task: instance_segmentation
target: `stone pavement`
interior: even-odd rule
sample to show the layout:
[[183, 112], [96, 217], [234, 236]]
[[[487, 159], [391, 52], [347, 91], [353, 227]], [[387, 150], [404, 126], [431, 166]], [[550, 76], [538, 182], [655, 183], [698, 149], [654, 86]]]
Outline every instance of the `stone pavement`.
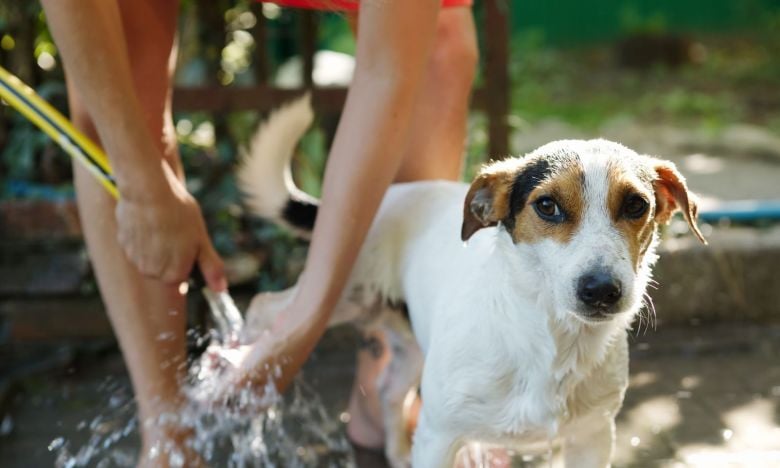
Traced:
[[780, 327], [731, 324], [651, 331], [632, 340], [631, 379], [624, 406], [618, 421], [616, 466], [711, 467], [780, 467]]
[[[631, 337], [631, 385], [618, 421], [615, 467], [780, 467], [780, 325], [751, 325], [744, 322], [717, 325], [653, 329]], [[86, 432], [79, 422], [90, 421], [127, 390], [127, 379], [118, 352], [109, 350], [74, 363], [66, 373], [50, 373], [29, 381], [10, 399], [9, 414], [0, 424], [0, 464], [6, 468], [52, 466], [55, 455], [46, 448], [58, 437], [66, 437], [74, 448], [86, 442]], [[334, 419], [345, 410], [352, 373], [354, 337], [350, 332], [336, 330], [319, 348], [316, 359], [305, 372], [306, 380], [315, 386]], [[121, 449], [106, 466], [116, 466], [129, 460], [138, 440], [132, 435], [118, 444]], [[386, 466], [377, 458], [363, 453], [357, 465], [365, 468]], [[547, 466], [547, 461], [525, 462], [518, 458], [516, 466]], [[559, 465], [560, 454], [556, 453], [554, 465]]]

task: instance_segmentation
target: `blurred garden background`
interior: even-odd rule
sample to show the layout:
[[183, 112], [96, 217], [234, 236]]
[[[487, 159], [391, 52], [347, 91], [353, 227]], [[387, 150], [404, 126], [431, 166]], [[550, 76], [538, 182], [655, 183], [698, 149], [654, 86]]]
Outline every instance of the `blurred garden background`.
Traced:
[[[689, 141], [677, 142], [693, 153], [700, 149], [730, 151], [728, 135], [750, 140], [746, 152], [758, 157], [777, 157], [776, 137], [780, 131], [780, 9], [774, 0], [619, 1], [575, 2], [506, 2], [509, 27], [509, 152], [517, 155], [555, 138], [600, 135], [614, 138], [660, 124], [690, 135]], [[290, 88], [302, 85], [299, 41], [311, 20], [302, 22], [300, 12], [245, 1], [217, 2], [183, 0], [177, 86], [254, 86], [264, 79]], [[225, 109], [215, 112], [176, 112], [176, 126], [190, 189], [201, 201], [218, 249], [226, 256], [262, 247], [259, 286], [275, 289], [287, 283], [300, 265], [302, 250], [275, 229], [245, 219], [230, 170], [264, 112]], [[36, 202], [39, 210], [51, 209], [46, 202], [73, 200], [69, 160], [56, 144], [15, 111], [4, 105], [0, 113], [0, 199], [7, 211], [17, 201]], [[0, 2], [0, 58], [3, 64], [63, 112], [67, 110], [61, 62], [37, 2]], [[307, 134], [296, 159], [296, 178], [303, 189], [317, 196], [329, 141], [337, 118], [332, 112]], [[317, 14], [316, 49], [352, 54], [355, 43], [347, 23], [339, 13]], [[465, 180], [488, 158], [505, 156], [489, 153], [487, 123], [484, 113], [476, 110], [470, 119]], [[349, 72], [349, 64], [325, 55], [314, 79], [339, 84]], [[478, 6], [475, 11], [485, 58], [486, 17]], [[72, 232], [59, 233], [41, 225], [45, 237], [71, 237]], [[27, 237], [25, 230], [3, 233], [7, 237]], [[33, 208], [29, 223], [42, 221]], [[478, 85], [485, 82], [484, 67]], [[265, 56], [259, 67], [257, 55]], [[667, 149], [661, 141], [657, 149]]]
[[[780, 252], [777, 203], [780, 199], [780, 0], [655, 0], [539, 1], [477, 0], [474, 10], [480, 39], [482, 62], [476, 87], [483, 90], [470, 117], [464, 180], [492, 156], [497, 146], [516, 156], [554, 139], [604, 136], [643, 152], [675, 160], [703, 200], [705, 232], [711, 238], [710, 250], [694, 245], [678, 224], [668, 229], [662, 250], [668, 254], [659, 266], [655, 324], [640, 323], [632, 349], [639, 363], [632, 385], [639, 388], [619, 427], [619, 466], [716, 466], [721, 454], [749, 453], [728, 466], [780, 466], [780, 288], [776, 276]], [[187, 91], [266, 86], [295, 90], [311, 84], [323, 89], [348, 83], [354, 41], [345, 17], [337, 13], [308, 14], [243, 0], [231, 1], [182, 0], [177, 88], [182, 90], [174, 118], [190, 189], [202, 205], [215, 245], [227, 260], [235, 293], [244, 299], [257, 290], [278, 290], [294, 281], [305, 259], [306, 245], [278, 228], [246, 215], [232, 173], [244, 145], [272, 104], [261, 110], [210, 104]], [[37, 450], [45, 461], [50, 431], [34, 427], [22, 449], [6, 442], [23, 427], [18, 414], [44, 414], [29, 399], [53, 375], [78, 374], [84, 356], [118, 356], [81, 240], [68, 157], [46, 136], [7, 105], [0, 105], [0, 454]], [[67, 115], [61, 60], [38, 3], [0, 0], [0, 63]], [[318, 196], [329, 143], [338, 120], [337, 101], [325, 92], [318, 101], [324, 108], [302, 142], [294, 160], [294, 176], [303, 190]], [[499, 116], [505, 142], [491, 142], [490, 89], [497, 80], [487, 62], [506, 52], [506, 115]], [[721, 385], [724, 369], [745, 385], [707, 394]], [[503, 44], [495, 42], [496, 17], [508, 30]], [[301, 58], [302, 40], [317, 51], [312, 62]], [[59, 394], [41, 399], [67, 408]], [[59, 419], [63, 432], [78, 409]], [[198, 323], [198, 308], [193, 305], [193, 322]]]

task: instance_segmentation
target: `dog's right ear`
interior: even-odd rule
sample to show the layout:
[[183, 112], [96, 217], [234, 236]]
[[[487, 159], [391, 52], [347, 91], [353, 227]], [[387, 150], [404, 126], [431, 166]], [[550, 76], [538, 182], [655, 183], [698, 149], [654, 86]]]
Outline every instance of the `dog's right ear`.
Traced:
[[464, 215], [461, 232], [461, 239], [465, 242], [476, 232], [484, 227], [494, 226], [508, 215], [509, 207], [509, 198], [514, 172], [502, 161], [485, 167], [472, 183], [466, 197], [463, 211]]

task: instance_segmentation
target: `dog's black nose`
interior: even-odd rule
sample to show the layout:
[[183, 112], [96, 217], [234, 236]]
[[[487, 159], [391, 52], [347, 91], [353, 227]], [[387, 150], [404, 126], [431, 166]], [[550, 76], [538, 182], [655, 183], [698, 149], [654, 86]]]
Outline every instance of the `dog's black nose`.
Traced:
[[615, 304], [621, 298], [622, 292], [621, 283], [610, 274], [602, 271], [589, 273], [583, 276], [579, 279], [577, 293], [580, 300], [588, 306], [605, 309]]

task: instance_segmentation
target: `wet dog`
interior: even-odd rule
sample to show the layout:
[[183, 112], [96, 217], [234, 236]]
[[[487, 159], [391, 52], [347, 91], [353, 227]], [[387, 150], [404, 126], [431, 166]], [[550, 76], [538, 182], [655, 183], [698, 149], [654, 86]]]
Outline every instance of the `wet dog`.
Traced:
[[[694, 235], [705, 242], [696, 225], [696, 202], [673, 163], [639, 154], [617, 143], [601, 140], [567, 140], [550, 143], [521, 158], [511, 158], [486, 165], [471, 184], [431, 181], [392, 185], [385, 195], [332, 321], [370, 322], [387, 303], [406, 303], [414, 337], [422, 353], [405, 353], [403, 380], [385, 395], [387, 455], [395, 467], [408, 464], [409, 448], [399, 421], [404, 391], [420, 382], [423, 405], [411, 449], [413, 467], [451, 467], [458, 449], [466, 442], [477, 441], [526, 450], [554, 439], [563, 443], [567, 467], [608, 467], [614, 446], [614, 419], [621, 406], [628, 381], [627, 330], [640, 310], [656, 256], [657, 230], [680, 210]], [[237, 175], [247, 203], [254, 212], [308, 234], [313, 225], [317, 202], [294, 188], [288, 163], [295, 145], [311, 121], [311, 111], [305, 98], [278, 111], [260, 128]], [[261, 328], [292, 294], [288, 292], [260, 297], [266, 304], [267, 317], [248, 317], [249, 327]]]

